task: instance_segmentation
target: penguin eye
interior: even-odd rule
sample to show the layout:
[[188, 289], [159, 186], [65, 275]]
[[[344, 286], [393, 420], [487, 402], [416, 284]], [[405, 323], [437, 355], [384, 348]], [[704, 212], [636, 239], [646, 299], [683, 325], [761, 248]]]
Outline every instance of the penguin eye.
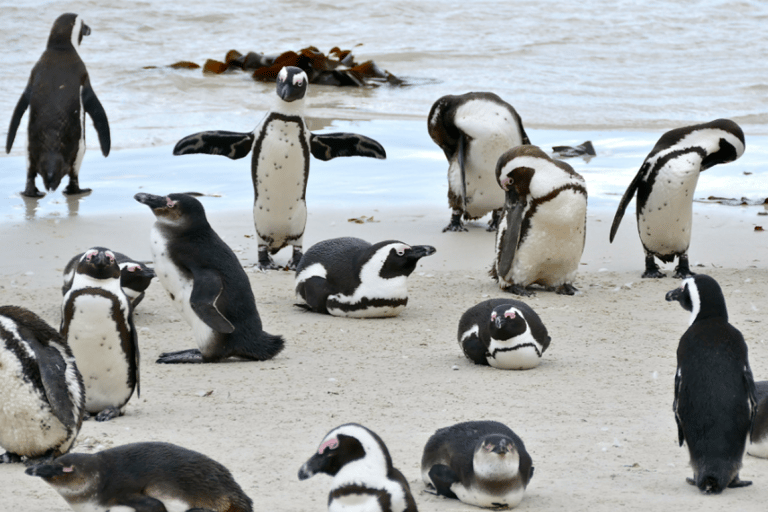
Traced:
[[515, 317], [515, 312], [513, 311], [507, 311], [504, 316], [507, 318], [511, 318], [514, 319]]
[[497, 315], [496, 312], [492, 312], [491, 317], [491, 319], [492, 321], [496, 319]]
[[494, 445], [492, 444], [485, 444], [483, 447], [484, 450], [490, 452], [494, 449]]
[[110, 261], [110, 263], [113, 263], [115, 260], [114, 254], [113, 253], [108, 251], [108, 252], [105, 253], [108, 257]]
[[405, 252], [403, 249], [397, 249], [396, 251], [398, 256], [403, 256]]

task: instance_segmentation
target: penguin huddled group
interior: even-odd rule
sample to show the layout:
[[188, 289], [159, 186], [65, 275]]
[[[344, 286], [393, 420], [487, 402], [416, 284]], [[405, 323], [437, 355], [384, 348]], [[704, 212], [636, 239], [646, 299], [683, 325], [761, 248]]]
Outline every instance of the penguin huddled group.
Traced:
[[[109, 421], [124, 415], [129, 399], [140, 394], [140, 342], [133, 315], [155, 277], [189, 327], [197, 348], [161, 353], [156, 363], [218, 363], [226, 360], [267, 361], [283, 353], [287, 340], [264, 329], [250, 280], [237, 256], [208, 222], [202, 202], [188, 193], [158, 195], [141, 192], [133, 198], [150, 209], [156, 220], [147, 238], [153, 261], [143, 262], [97, 244], [72, 257], [64, 269], [60, 328], [56, 330], [31, 311], [17, 306], [0, 306], [0, 442], [2, 463], [28, 462], [27, 473], [48, 482], [76, 510], [205, 510], [249, 512], [254, 506], [227, 468], [203, 454], [168, 442], [128, 443], [93, 454], [71, 452], [84, 420]], [[690, 241], [693, 193], [700, 171], [739, 158], [745, 150], [744, 133], [734, 121], [724, 119], [669, 131], [660, 138], [622, 198], [609, 235], [612, 242], [627, 205], [636, 193], [638, 230], [646, 255], [645, 277], [664, 277], [654, 258], [669, 262], [678, 257], [675, 276], [685, 280], [665, 297], [691, 312], [691, 323], [678, 345], [673, 407], [680, 443], [688, 446], [694, 476], [687, 481], [707, 494], [752, 484], [739, 478], [744, 452], [768, 458], [768, 383], [754, 381], [743, 335], [729, 323], [723, 291], [712, 277], [691, 273], [687, 253]], [[259, 270], [293, 269], [296, 307], [311, 312], [358, 319], [395, 317], [403, 313], [409, 301], [407, 282], [421, 259], [437, 252], [435, 247], [390, 240], [373, 243], [350, 235], [319, 241], [304, 251], [310, 155], [322, 160], [346, 156], [387, 157], [382, 144], [368, 137], [351, 133], [313, 134], [303, 118], [308, 79], [300, 68], [284, 67], [277, 77], [275, 105], [252, 132], [202, 131], [183, 138], [175, 146], [174, 155], [205, 153], [238, 159], [250, 154]], [[503, 291], [531, 298], [534, 285], [564, 296], [578, 293], [574, 284], [586, 240], [587, 182], [571, 166], [531, 144], [516, 109], [491, 92], [475, 92], [437, 99], [428, 115], [428, 133], [448, 158], [450, 222], [443, 231], [468, 231], [463, 222], [491, 214], [488, 230], [497, 232], [490, 275]], [[91, 115], [105, 156], [109, 155], [110, 133], [106, 116], [76, 49], [90, 29], [77, 14], [64, 14], [55, 21], [46, 51], [34, 69], [12, 116], [5, 150], [10, 151], [22, 115], [30, 108], [26, 197], [42, 197], [34, 182], [39, 173], [48, 192], [69, 176], [65, 194], [82, 194], [78, 179], [84, 150], [84, 113]], [[439, 428], [425, 442], [420, 465], [424, 491], [483, 508], [519, 506], [534, 473], [533, 460], [521, 438], [502, 421], [469, 419]], [[324, 472], [333, 478], [327, 510], [415, 512], [418, 507], [410, 486], [379, 434], [358, 423], [345, 423], [328, 431], [313, 455], [298, 470], [300, 481]], [[528, 303], [504, 296], [469, 305], [458, 321], [458, 348], [473, 365], [510, 370], [529, 370], [538, 367], [551, 342], [549, 329]], [[293, 252], [287, 264], [277, 264], [272, 256], [289, 245]]]

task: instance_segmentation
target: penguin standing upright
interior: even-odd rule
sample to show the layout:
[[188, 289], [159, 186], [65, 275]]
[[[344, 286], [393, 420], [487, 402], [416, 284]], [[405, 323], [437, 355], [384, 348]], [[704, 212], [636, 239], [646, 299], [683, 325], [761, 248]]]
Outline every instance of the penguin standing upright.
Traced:
[[515, 507], [522, 501], [525, 490], [534, 472], [531, 459], [522, 440], [506, 425], [495, 421], [469, 421], [439, 429], [430, 437], [425, 446], [421, 462], [422, 479], [427, 487], [435, 490], [437, 494], [473, 505], [486, 508]]
[[329, 494], [328, 503], [328, 511], [343, 510], [349, 512], [417, 512], [417, 507], [407, 481], [401, 472], [395, 468], [388, 450], [381, 438], [371, 430], [359, 424], [350, 423], [334, 428], [324, 437], [316, 453], [302, 465], [299, 471], [299, 480], [305, 480], [318, 473], [325, 473], [333, 477], [332, 489]]
[[69, 183], [64, 190], [64, 194], [79, 194], [91, 191], [79, 187], [79, 171], [85, 150], [85, 113], [89, 114], [97, 131], [102, 152], [105, 157], [110, 153], [110, 131], [106, 114], [91, 85], [88, 73], [78, 53], [78, 49], [83, 37], [90, 34], [90, 29], [77, 14], [67, 13], [58, 17], [51, 30], [46, 49], [32, 70], [28, 83], [14, 110], [7, 135], [6, 152], [10, 152], [21, 119], [26, 109], [30, 108], [28, 127], [28, 167], [26, 185], [23, 195], [34, 198], [45, 196], [35, 185], [36, 175], [40, 175], [46, 190], [53, 191], [58, 187], [64, 176], [69, 176]]
[[136, 511], [171, 511], [252, 512], [252, 501], [242, 490], [226, 467], [205, 455], [170, 443], [142, 442], [119, 446], [95, 453], [70, 453], [51, 462], [30, 467], [25, 471], [28, 475], [40, 477], [58, 492], [74, 510], [85, 511], [131, 510]]
[[199, 348], [162, 354], [157, 363], [197, 363], [218, 362], [231, 356], [260, 361], [271, 359], [283, 349], [284, 341], [281, 336], [268, 334], [263, 329], [249, 280], [236, 255], [216, 233], [207, 221], [203, 206], [198, 200], [188, 194], [171, 194], [166, 197], [141, 193], [134, 195], [137, 201], [150, 207], [156, 218], [151, 234], [151, 246], [157, 276], [176, 307], [191, 326]]
[[748, 348], [741, 333], [729, 323], [724, 296], [718, 283], [709, 276], [700, 274], [683, 280], [682, 285], [666, 294], [666, 301], [678, 301], [684, 309], [691, 311], [690, 325], [678, 344], [673, 408], [677, 425], [680, 446], [687, 444], [694, 476], [686, 480], [705, 493], [720, 494], [727, 486], [732, 488], [747, 486], [752, 482], [739, 480], [739, 472], [748, 437], [751, 431], [757, 407], [754, 382], [748, 359]]
[[496, 237], [495, 258], [490, 274], [503, 290], [525, 296], [534, 295], [525, 288], [532, 284], [539, 284], [560, 294], [573, 295], [577, 290], [573, 284], [584, 248], [586, 232], [587, 192], [585, 180], [565, 162], [554, 160], [536, 146], [526, 145], [509, 150], [499, 158], [496, 169], [496, 177], [499, 185], [506, 193], [506, 200]]
[[444, 152], [449, 162], [448, 175], [448, 198], [452, 213], [450, 223], [442, 231], [467, 231], [462, 222], [462, 217], [466, 220], [482, 217], [489, 212], [494, 212], [487, 231], [496, 230], [505, 198], [493, 177], [498, 159], [505, 151], [522, 144], [531, 144], [520, 117], [514, 108], [494, 93], [486, 92], [471, 92], [461, 95], [448, 95], [440, 98], [432, 105], [428, 118], [428, 130], [431, 138]]
[[654, 256], [664, 262], [672, 262], [676, 256], [678, 261], [674, 277], [683, 278], [691, 275], [687, 253], [691, 238], [693, 196], [700, 173], [718, 164], [734, 161], [742, 155], [745, 149], [745, 138], [742, 130], [733, 120], [719, 119], [711, 122], [670, 130], [661, 137], [647, 157], [621, 199], [611, 227], [610, 238], [612, 243], [627, 206], [637, 191], [636, 211], [638, 231], [645, 253], [645, 269], [642, 278], [661, 278], [666, 276], [655, 262]]
[[346, 317], [364, 318], [397, 316], [408, 303], [407, 286], [407, 277], [412, 273], [420, 259], [436, 252], [433, 246], [410, 246], [398, 241], [384, 241], [373, 245], [361, 239], [350, 237], [342, 237], [323, 241], [312, 246], [303, 256], [296, 270], [296, 298], [302, 302], [296, 305], [316, 312]]
[[458, 340], [466, 357], [476, 364], [485, 365], [503, 369], [529, 369], [538, 366], [543, 353], [549, 346], [551, 339], [544, 324], [534, 310], [521, 301], [501, 298], [486, 300], [468, 309], [460, 318], [458, 332]]
[[[122, 290], [129, 299], [134, 309], [141, 301], [145, 297], [145, 292], [152, 280], [156, 275], [153, 269], [144, 264], [116, 251], [112, 251], [119, 266], [121, 271], [121, 279], [120, 281]], [[75, 272], [78, 264], [84, 253], [81, 253], [71, 258], [64, 270], [64, 279], [62, 289], [62, 294], [66, 294], [71, 287]]]
[[133, 324], [131, 303], [120, 287], [121, 271], [113, 252], [104, 248], [91, 248], [84, 253], [77, 266], [70, 290], [63, 296], [61, 332], [72, 350], [85, 384], [85, 409], [90, 414], [96, 414], [96, 421], [108, 421], [123, 414], [125, 405], [135, 391], [140, 393], [139, 366], [139, 350], [136, 331]]
[[83, 381], [71, 350], [62, 336], [34, 313], [21, 307], [3, 305], [0, 309], [0, 444], [7, 452], [0, 456], [0, 463], [20, 462], [22, 456], [31, 459], [43, 457], [55, 457], [65, 453], [71, 448], [80, 430], [84, 411], [84, 392]]
[[321, 161], [343, 156], [363, 156], [383, 159], [387, 156], [383, 147], [374, 140], [360, 135], [348, 133], [315, 134], [310, 132], [304, 119], [304, 105], [308, 82], [305, 72], [296, 67], [286, 66], [279, 72], [276, 83], [277, 100], [275, 105], [252, 133], [211, 131], [192, 134], [180, 140], [174, 148], [174, 155], [201, 153], [220, 155], [239, 160], [252, 151], [251, 170], [255, 196], [253, 211], [255, 228], [258, 238], [258, 266], [261, 270], [282, 268], [270, 256], [288, 245], [293, 246], [293, 256], [286, 267], [294, 270], [301, 259], [303, 238], [307, 215], [305, 196], [309, 171], [310, 153]]

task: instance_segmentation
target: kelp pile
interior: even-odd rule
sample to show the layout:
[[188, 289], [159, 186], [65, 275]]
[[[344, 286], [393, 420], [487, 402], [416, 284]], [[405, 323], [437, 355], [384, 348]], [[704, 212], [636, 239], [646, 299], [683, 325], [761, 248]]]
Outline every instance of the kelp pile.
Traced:
[[[251, 72], [254, 80], [266, 82], [275, 82], [279, 71], [286, 66], [296, 66], [305, 71], [311, 84], [364, 87], [388, 84], [398, 86], [405, 82], [378, 66], [371, 60], [358, 64], [355, 60], [350, 50], [342, 50], [335, 46], [326, 56], [315, 47], [311, 46], [297, 52], [288, 51], [276, 56], [271, 56], [255, 52], [249, 52], [244, 55], [236, 50], [231, 50], [227, 53], [223, 62], [209, 58], [202, 67], [204, 73], [220, 74], [237, 70]], [[200, 65], [187, 61], [180, 61], [169, 66], [178, 69], [199, 69]]]

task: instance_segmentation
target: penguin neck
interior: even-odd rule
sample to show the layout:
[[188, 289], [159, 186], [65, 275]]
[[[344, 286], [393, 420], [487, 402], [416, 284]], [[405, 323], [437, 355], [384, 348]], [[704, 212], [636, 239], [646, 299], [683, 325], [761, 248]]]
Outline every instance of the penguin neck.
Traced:
[[276, 112], [288, 116], [293, 116], [304, 117], [307, 100], [305, 95], [305, 97], [291, 102], [287, 102], [278, 97], [275, 98], [272, 109], [272, 112]]

